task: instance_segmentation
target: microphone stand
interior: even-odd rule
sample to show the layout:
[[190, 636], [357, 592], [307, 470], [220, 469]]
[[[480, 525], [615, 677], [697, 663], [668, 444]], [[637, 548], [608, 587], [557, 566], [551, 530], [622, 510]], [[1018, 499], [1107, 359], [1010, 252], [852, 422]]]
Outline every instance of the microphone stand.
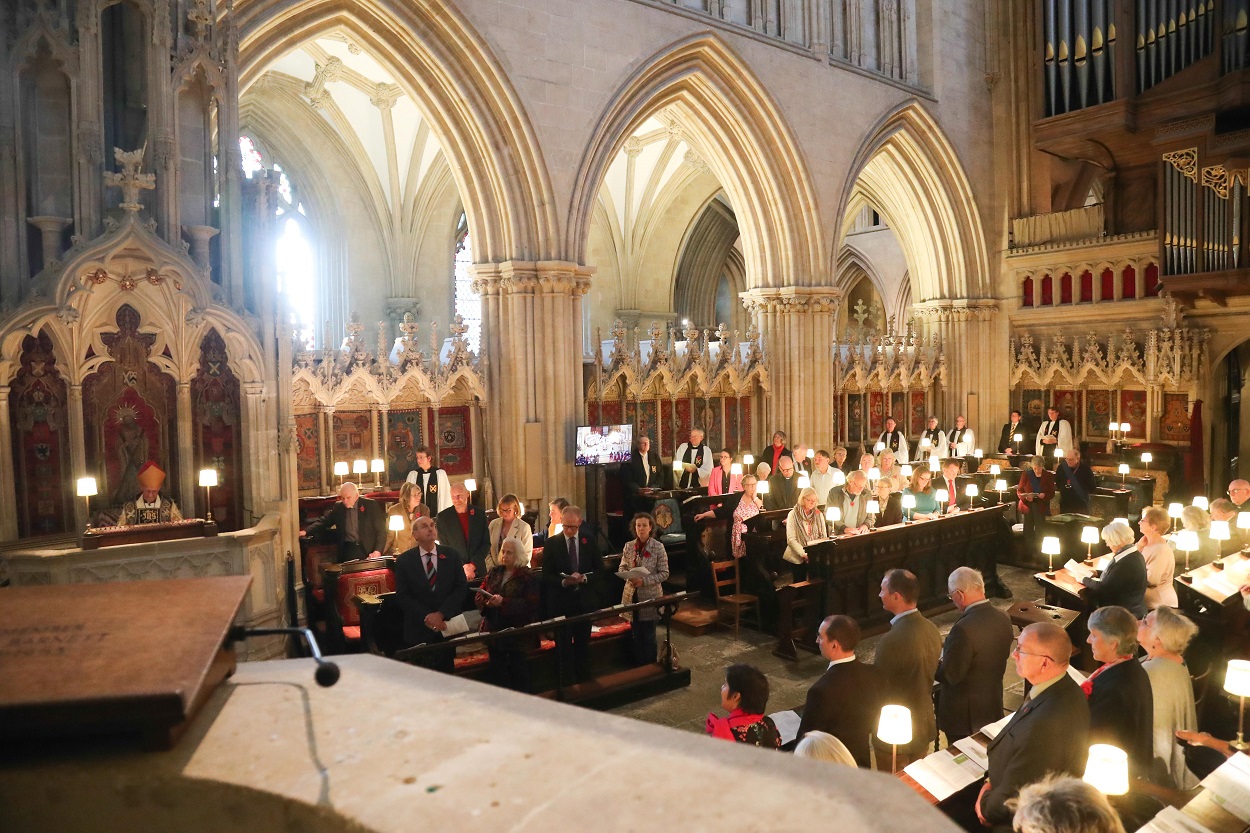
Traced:
[[227, 641], [231, 642], [242, 641], [250, 637], [278, 635], [303, 637], [317, 666], [315, 677], [317, 684], [323, 687], [333, 686], [340, 679], [341, 671], [338, 665], [322, 658], [321, 652], [311, 628], [303, 627], [249, 628], [241, 626], [234, 626], [228, 631]]

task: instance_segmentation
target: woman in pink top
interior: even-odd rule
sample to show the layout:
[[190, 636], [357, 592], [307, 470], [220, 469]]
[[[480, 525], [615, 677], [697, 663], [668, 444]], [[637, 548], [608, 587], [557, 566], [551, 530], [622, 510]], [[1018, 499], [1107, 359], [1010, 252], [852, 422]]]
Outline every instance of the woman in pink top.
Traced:
[[1139, 524], [1142, 536], [1137, 545], [1137, 549], [1145, 558], [1147, 574], [1147, 586], [1144, 597], [1147, 608], [1152, 610], [1162, 605], [1178, 607], [1178, 598], [1173, 582], [1175, 566], [1175, 556], [1171, 546], [1164, 537], [1171, 524], [1166, 510], [1153, 505], [1143, 511]]
[[708, 495], [713, 496], [727, 494], [742, 491], [742, 475], [733, 475], [731, 471], [733, 456], [729, 450], [722, 450], [718, 457], [718, 464], [711, 472], [708, 482]]

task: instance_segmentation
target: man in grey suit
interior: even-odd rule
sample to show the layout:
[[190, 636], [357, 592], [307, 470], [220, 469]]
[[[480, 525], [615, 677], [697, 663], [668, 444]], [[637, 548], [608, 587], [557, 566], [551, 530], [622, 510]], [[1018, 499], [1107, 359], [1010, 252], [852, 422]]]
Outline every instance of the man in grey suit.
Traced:
[[828, 493], [827, 507], [836, 508], [842, 513], [840, 519], [834, 522], [834, 530], [836, 534], [855, 534], [868, 531], [866, 523], [867, 516], [866, 503], [873, 496], [865, 493], [868, 478], [863, 471], [857, 470], [848, 474], [845, 485], [833, 487]]
[[947, 635], [936, 676], [940, 685], [937, 710], [937, 724], [950, 743], [970, 735], [983, 726], [1001, 719], [1003, 712], [1003, 679], [1013, 640], [1013, 630], [1009, 617], [987, 601], [983, 576], [979, 571], [969, 567], [958, 567], [948, 578], [948, 595], [962, 613]]
[[888, 698], [886, 702], [904, 705], [911, 711], [913, 731], [912, 742], [905, 748], [912, 758], [924, 757], [936, 736], [936, 725], [932, 697], [933, 682], [942, 651], [942, 640], [937, 627], [918, 612], [919, 585], [915, 574], [903, 569], [891, 569], [882, 578], [880, 596], [885, 611], [892, 613], [891, 628], [880, 640], [873, 665], [881, 674], [885, 682]]
[[1006, 801], [1017, 796], [1023, 786], [1037, 782], [1050, 773], [1080, 777], [1084, 772], [1089, 745], [1090, 712], [1084, 691], [1066, 672], [1073, 646], [1066, 632], [1054, 623], [1044, 622], [1029, 625], [1022, 630], [1014, 654], [1018, 673], [1033, 686], [1023, 705], [989, 744], [987, 779], [976, 801], [976, 813], [984, 825], [1010, 832], [1014, 813]]

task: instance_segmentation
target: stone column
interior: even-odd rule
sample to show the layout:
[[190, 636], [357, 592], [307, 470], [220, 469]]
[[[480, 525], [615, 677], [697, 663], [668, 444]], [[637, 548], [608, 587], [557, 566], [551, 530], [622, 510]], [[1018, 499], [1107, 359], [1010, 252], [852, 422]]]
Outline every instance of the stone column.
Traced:
[[211, 268], [210, 247], [210, 242], [213, 237], [218, 234], [219, 230], [211, 226], [199, 225], [182, 225], [183, 236], [187, 239], [190, 245], [190, 255], [197, 265], [208, 274]]
[[[88, 469], [85, 450], [85, 421], [83, 407], [82, 383], [70, 383], [68, 387], [68, 425], [70, 444], [70, 479], [74, 480], [83, 476], [96, 476], [99, 492], [107, 498], [109, 485], [102, 469]], [[75, 531], [81, 531], [86, 525], [88, 518], [84, 501], [74, 498], [73, 516], [75, 520]]]
[[582, 298], [588, 290], [593, 269], [565, 261], [511, 262], [477, 265], [475, 287], [483, 299], [483, 350], [490, 432], [486, 446], [496, 493], [515, 492], [527, 501], [549, 500], [561, 495], [579, 504], [585, 495], [584, 483], [572, 461], [575, 428], [584, 404], [582, 360]]
[[181, 381], [177, 383], [176, 396], [176, 417], [177, 451], [179, 463], [178, 494], [175, 499], [181, 507], [186, 507], [185, 516], [190, 517], [200, 517], [194, 510], [198, 477], [198, 470], [195, 459], [194, 426], [190, 387], [189, 382]]
[[785, 430], [793, 443], [801, 442], [811, 447], [829, 447], [834, 441], [832, 396], [834, 373], [832, 346], [837, 309], [843, 291], [832, 287], [791, 287], [757, 288], [741, 294], [742, 300], [763, 335], [770, 385], [766, 411], [756, 423], [761, 442], [777, 429]]
[[[388, 454], [388, 448], [387, 423], [390, 404], [382, 403], [375, 407], [376, 412], [375, 423], [377, 427], [374, 439], [374, 450], [373, 457], [382, 459], [385, 467], [389, 459]], [[389, 474], [385, 471], [375, 476], [383, 489], [389, 486]], [[478, 432], [474, 431], [475, 439]]]
[[319, 451], [322, 462], [322, 494], [336, 493], [338, 480], [333, 476], [333, 424], [334, 406], [320, 406], [322, 417]]
[[263, 382], [252, 382], [242, 383], [241, 421], [246, 427], [243, 446], [244, 464], [241, 474], [242, 503], [244, 510], [244, 522], [250, 525], [262, 516], [268, 507], [266, 497], [277, 490], [271, 488], [274, 453], [279, 447], [276, 428], [269, 418], [264, 396], [265, 388]]
[[10, 387], [4, 384], [0, 389], [0, 471], [9, 472], [11, 476], [0, 478], [0, 540], [14, 540], [18, 537], [17, 504], [15, 489], [15, 477], [16, 469], [13, 453], [9, 404]]
[[38, 229], [41, 234], [42, 254], [41, 269], [46, 269], [60, 258], [61, 250], [61, 237], [64, 230], [72, 223], [72, 219], [52, 216], [36, 216], [27, 218], [27, 222]]
[[[999, 314], [998, 302], [990, 299], [960, 299], [956, 300], [933, 300], [915, 304], [913, 308], [922, 336], [938, 335], [942, 341], [946, 375], [935, 403], [935, 411], [949, 424], [958, 413], [965, 415], [982, 448], [995, 442], [997, 429], [1006, 419], [1010, 406], [1010, 391], [1007, 319]], [[977, 413], [968, 413], [968, 394], [977, 394]]]

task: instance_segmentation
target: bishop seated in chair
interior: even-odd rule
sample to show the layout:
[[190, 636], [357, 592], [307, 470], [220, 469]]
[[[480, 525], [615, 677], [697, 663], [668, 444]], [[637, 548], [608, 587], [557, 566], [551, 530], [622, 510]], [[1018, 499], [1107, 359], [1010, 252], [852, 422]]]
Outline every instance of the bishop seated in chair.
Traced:
[[160, 490], [167, 475], [154, 462], [149, 460], [138, 470], [137, 479], [142, 491], [135, 499], [127, 502], [123, 506], [118, 525], [127, 526], [139, 524], [176, 522], [184, 520], [182, 514], [173, 500], [160, 494]]

